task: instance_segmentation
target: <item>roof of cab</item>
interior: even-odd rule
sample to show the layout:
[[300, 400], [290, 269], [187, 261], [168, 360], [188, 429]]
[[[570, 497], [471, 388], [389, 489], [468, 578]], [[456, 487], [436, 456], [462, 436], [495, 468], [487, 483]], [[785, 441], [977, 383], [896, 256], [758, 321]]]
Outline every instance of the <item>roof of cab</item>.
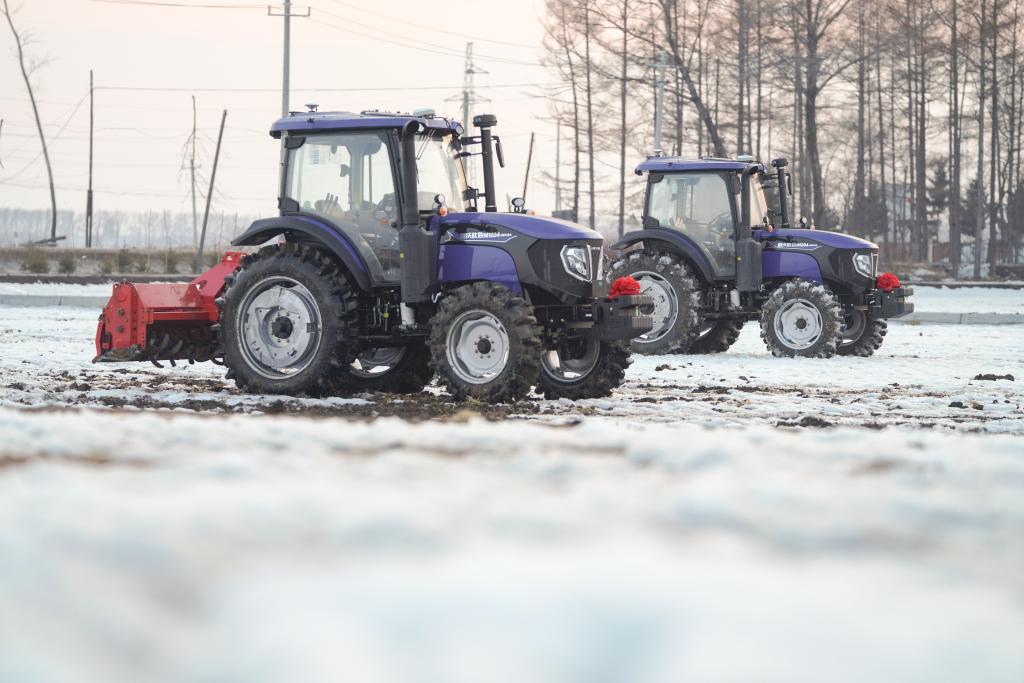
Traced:
[[439, 131], [454, 131], [461, 135], [463, 129], [459, 122], [436, 116], [416, 116], [405, 113], [368, 111], [360, 113], [342, 112], [294, 112], [275, 121], [270, 130], [270, 136], [280, 139], [282, 132], [297, 133], [326, 132], [334, 130], [377, 129], [384, 128], [400, 128], [413, 119], [426, 128]]
[[729, 159], [711, 158], [689, 159], [681, 157], [669, 157], [655, 156], [647, 158], [638, 165], [635, 170], [638, 175], [649, 171], [662, 172], [697, 171], [742, 171], [752, 165], [761, 165], [757, 162], [751, 162]]

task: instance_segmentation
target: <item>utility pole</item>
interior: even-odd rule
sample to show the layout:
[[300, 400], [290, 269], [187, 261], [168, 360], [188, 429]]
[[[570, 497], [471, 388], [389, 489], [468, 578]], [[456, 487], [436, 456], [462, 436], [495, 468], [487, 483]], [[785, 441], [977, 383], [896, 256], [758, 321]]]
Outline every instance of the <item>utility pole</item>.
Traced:
[[[487, 74], [488, 72], [476, 66], [473, 59], [474, 42], [467, 42], [465, 51], [464, 84], [463, 89], [459, 95], [449, 98], [445, 101], [459, 101], [461, 108], [462, 124], [468, 134], [472, 119], [472, 107], [487, 100], [477, 98], [474, 83], [474, 75], [479, 74]], [[472, 187], [473, 183], [474, 167], [470, 164], [467, 168], [467, 181]]]
[[195, 162], [197, 129], [197, 121], [196, 100], [194, 94], [192, 97], [193, 119], [193, 126], [191, 136], [191, 146], [190, 165], [191, 187], [192, 221], [193, 225], [193, 243], [194, 247], [198, 246], [198, 227], [196, 203], [196, 176], [195, 172], [196, 168]]
[[209, 190], [206, 198], [202, 229], [195, 260], [195, 267], [194, 272], [198, 273], [201, 272], [202, 259], [207, 229], [210, 206], [214, 189], [215, 179], [221, 146], [223, 133], [227, 114], [226, 108], [222, 114], [211, 174]]
[[531, 132], [531, 136], [528, 151], [528, 155], [524, 177], [523, 189], [521, 197], [525, 200], [527, 195], [528, 184], [533, 153], [535, 137], [535, 133]]
[[93, 170], [94, 120], [94, 89], [93, 70], [90, 68], [89, 77], [90, 82], [89, 97], [90, 101], [89, 112], [89, 146], [87, 199], [85, 233], [85, 248], [91, 248], [93, 244]]
[[271, 5], [267, 7], [267, 16], [283, 16], [283, 60], [281, 116], [287, 116], [289, 112], [290, 88], [290, 37], [291, 17], [298, 17], [303, 18], [311, 16], [311, 9], [307, 7], [304, 14], [296, 14], [292, 7], [292, 0], [283, 0], [283, 6], [278, 14]]
[[283, 9], [284, 18], [283, 51], [282, 94], [282, 116], [287, 116], [289, 109], [290, 85], [290, 30], [291, 8], [291, 0], [284, 0]]
[[562, 210], [560, 174], [560, 160], [561, 140], [560, 121], [556, 123], [556, 137], [555, 182], [555, 211], [558, 212]]
[[659, 154], [662, 149], [662, 134], [666, 78], [665, 74], [667, 67], [667, 53], [661, 50], [658, 63], [654, 65], [655, 71], [656, 100], [655, 107], [654, 138], [654, 152]]

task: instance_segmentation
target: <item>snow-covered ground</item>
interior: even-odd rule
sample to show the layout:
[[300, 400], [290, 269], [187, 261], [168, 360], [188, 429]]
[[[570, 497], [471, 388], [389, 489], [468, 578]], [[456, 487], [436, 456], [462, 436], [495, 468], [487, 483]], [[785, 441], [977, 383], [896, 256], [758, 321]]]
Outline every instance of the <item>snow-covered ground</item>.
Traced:
[[768, 356], [752, 324], [729, 354], [638, 358], [615, 398], [574, 403], [539, 400], [492, 408], [451, 404], [436, 387], [418, 397], [359, 396], [320, 400], [240, 395], [213, 366], [90, 365], [97, 310], [62, 308], [0, 308], [0, 681], [579, 681], [1020, 681], [1024, 668], [1024, 326], [893, 325], [880, 354], [870, 359], [782, 360]]
[[1024, 313], [1024, 289], [977, 287], [961, 287], [957, 288], [941, 287], [927, 287], [912, 285], [914, 292], [912, 299], [917, 312], [988, 313], [998, 313], [1019, 314]]

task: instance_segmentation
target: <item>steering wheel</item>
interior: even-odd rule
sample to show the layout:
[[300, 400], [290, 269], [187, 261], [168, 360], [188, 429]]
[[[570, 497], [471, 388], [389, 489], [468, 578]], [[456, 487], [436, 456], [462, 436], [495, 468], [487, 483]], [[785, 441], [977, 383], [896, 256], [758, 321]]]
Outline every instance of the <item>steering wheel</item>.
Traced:
[[727, 235], [733, 233], [732, 213], [730, 209], [715, 216], [707, 222], [709, 231], [717, 233], [720, 235]]

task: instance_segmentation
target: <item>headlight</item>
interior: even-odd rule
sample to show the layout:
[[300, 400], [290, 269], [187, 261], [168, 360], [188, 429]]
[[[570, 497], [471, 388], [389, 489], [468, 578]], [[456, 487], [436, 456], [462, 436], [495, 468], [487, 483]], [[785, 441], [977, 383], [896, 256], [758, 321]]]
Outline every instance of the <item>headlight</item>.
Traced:
[[591, 273], [591, 266], [589, 250], [586, 246], [567, 246], [561, 249], [561, 259], [566, 272], [571, 276], [575, 278], [586, 282], [590, 282], [592, 278]]
[[867, 278], [874, 278], [873, 254], [869, 253], [857, 253], [853, 258], [854, 266], [858, 273]]

